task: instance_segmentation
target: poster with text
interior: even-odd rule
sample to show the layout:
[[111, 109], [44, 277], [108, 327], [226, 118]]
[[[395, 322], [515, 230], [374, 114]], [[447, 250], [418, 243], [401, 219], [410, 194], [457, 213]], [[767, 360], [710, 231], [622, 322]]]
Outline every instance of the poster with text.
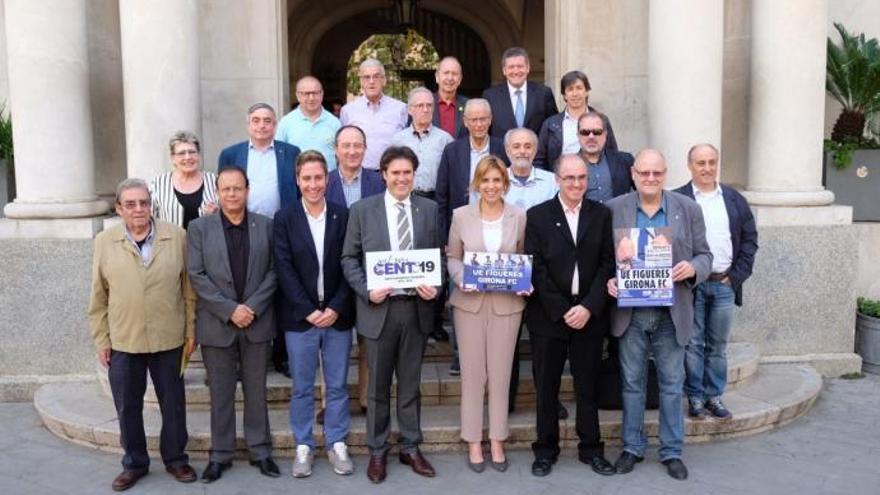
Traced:
[[441, 286], [442, 282], [440, 250], [437, 248], [400, 251], [377, 251], [365, 253], [365, 262], [368, 290], [389, 287], [396, 289], [405, 289], [414, 288], [423, 284], [434, 286]]
[[511, 253], [497, 253], [464, 251], [464, 270], [462, 284], [464, 288], [472, 288], [482, 292], [512, 292], [529, 291], [531, 286], [532, 259], [531, 255]]
[[614, 235], [615, 239], [616, 271], [618, 294], [618, 307], [649, 307], [672, 306], [674, 302], [674, 286], [671, 273], [673, 264], [672, 247], [672, 229], [668, 227], [650, 228], [631, 228], [615, 229]]

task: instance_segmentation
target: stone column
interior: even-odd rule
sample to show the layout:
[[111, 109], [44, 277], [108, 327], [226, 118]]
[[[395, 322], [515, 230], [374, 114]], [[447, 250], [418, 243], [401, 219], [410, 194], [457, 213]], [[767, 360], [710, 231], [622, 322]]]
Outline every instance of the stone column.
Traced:
[[188, 130], [200, 135], [201, 121], [198, 6], [196, 0], [119, 0], [124, 94], [127, 160], [128, 176], [148, 180], [171, 167], [167, 144], [171, 134], [179, 130]]
[[649, 145], [665, 153], [668, 167], [666, 188], [676, 188], [690, 179], [686, 165], [687, 150], [693, 145], [702, 142], [712, 143], [721, 149], [723, 64], [723, 0], [651, 0], [649, 8], [649, 112]]
[[834, 195], [822, 186], [822, 150], [825, 101], [826, 47], [828, 15], [828, 0], [776, 0], [752, 2], [751, 84], [749, 134], [749, 174], [746, 194], [750, 204], [769, 206], [821, 206], [833, 203]]
[[4, 209], [6, 216], [14, 219], [87, 217], [101, 215], [107, 211], [108, 205], [96, 197], [94, 185], [94, 153], [89, 91], [89, 71], [86, 12], [86, 0], [53, 1], [49, 0], [5, 0], [10, 106], [14, 129], [15, 163], [17, 198]]

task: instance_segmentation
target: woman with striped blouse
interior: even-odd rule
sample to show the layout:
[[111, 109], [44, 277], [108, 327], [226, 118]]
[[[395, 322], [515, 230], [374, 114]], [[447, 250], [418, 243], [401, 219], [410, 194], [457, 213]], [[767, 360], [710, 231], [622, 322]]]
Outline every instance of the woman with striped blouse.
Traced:
[[200, 169], [200, 144], [196, 134], [180, 130], [170, 138], [169, 143], [172, 170], [156, 177], [151, 184], [153, 217], [178, 225], [186, 229], [190, 221], [201, 216], [214, 213], [217, 209], [216, 175]]

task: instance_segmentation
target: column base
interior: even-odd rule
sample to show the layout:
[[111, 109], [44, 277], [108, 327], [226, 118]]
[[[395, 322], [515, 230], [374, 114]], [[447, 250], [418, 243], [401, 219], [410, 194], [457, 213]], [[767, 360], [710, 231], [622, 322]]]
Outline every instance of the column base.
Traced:
[[816, 188], [816, 190], [777, 191], [769, 190], [760, 190], [748, 189], [742, 192], [743, 195], [751, 205], [772, 206], [824, 206], [832, 204], [835, 198], [834, 193], [823, 188]]
[[104, 223], [105, 217], [98, 217], [63, 219], [24, 219], [0, 218], [0, 239], [91, 239], [104, 229]]
[[92, 217], [100, 216], [106, 214], [109, 209], [109, 204], [105, 201], [96, 199], [85, 201], [59, 202], [55, 203], [37, 202], [29, 202], [16, 199], [15, 201], [6, 205], [4, 211], [7, 218], [14, 219], [58, 219]]
[[839, 225], [847, 225], [852, 224], [852, 207], [843, 205], [813, 206], [765, 206], [753, 204], [751, 208], [753, 212], [757, 226], [762, 227], [801, 226]]
[[763, 364], [782, 364], [807, 363], [811, 365], [821, 374], [825, 377], [837, 377], [848, 374], [861, 372], [862, 366], [862, 358], [858, 354], [852, 353], [816, 353], [812, 354], [792, 355], [772, 355], [762, 356], [760, 362]]

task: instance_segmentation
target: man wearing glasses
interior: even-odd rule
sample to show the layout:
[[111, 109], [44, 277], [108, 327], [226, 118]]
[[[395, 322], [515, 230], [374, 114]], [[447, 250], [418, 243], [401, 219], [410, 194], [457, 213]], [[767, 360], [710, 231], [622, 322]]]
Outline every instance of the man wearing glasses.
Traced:
[[[711, 272], [713, 256], [706, 238], [706, 229], [701, 208], [695, 201], [680, 194], [664, 190], [667, 169], [664, 156], [658, 150], [646, 149], [639, 153], [632, 168], [632, 177], [637, 190], [611, 200], [606, 205], [612, 210], [614, 229], [670, 228], [673, 263], [671, 274], [674, 285], [673, 306], [617, 308], [612, 312], [611, 334], [619, 338], [623, 410], [622, 436], [624, 448], [614, 467], [618, 474], [627, 474], [644, 458], [647, 442], [645, 435], [644, 418], [649, 353], [654, 355], [660, 391], [659, 426], [659, 458], [673, 479], [684, 480], [689, 474], [681, 459], [684, 434], [683, 390], [685, 378], [685, 345], [689, 342], [694, 326], [694, 288], [707, 279]], [[609, 280], [607, 286], [608, 294], [616, 299], [618, 294], [616, 277]]]
[[381, 155], [390, 144], [394, 134], [406, 127], [408, 118], [407, 105], [398, 100], [383, 94], [386, 81], [384, 66], [378, 60], [370, 58], [365, 60], [360, 64], [358, 74], [363, 95], [343, 106], [340, 115], [340, 119], [343, 125], [356, 125], [366, 133], [367, 145], [363, 163], [363, 167], [367, 169], [378, 170]]
[[606, 129], [606, 117], [598, 112], [590, 111], [579, 117], [577, 126], [578, 138], [581, 148], [579, 154], [587, 164], [589, 179], [589, 184], [586, 194], [586, 198], [602, 203], [632, 190], [633, 183], [630, 177], [630, 169], [633, 164], [633, 156], [629, 153], [606, 149], [607, 134]]
[[320, 81], [312, 76], [305, 76], [296, 82], [296, 96], [299, 106], [281, 119], [278, 124], [275, 139], [295, 145], [301, 150], [314, 150], [320, 152], [325, 158], [329, 172], [337, 167], [334, 151], [334, 141], [336, 132], [341, 126], [340, 120], [329, 111], [323, 108], [323, 89]]

